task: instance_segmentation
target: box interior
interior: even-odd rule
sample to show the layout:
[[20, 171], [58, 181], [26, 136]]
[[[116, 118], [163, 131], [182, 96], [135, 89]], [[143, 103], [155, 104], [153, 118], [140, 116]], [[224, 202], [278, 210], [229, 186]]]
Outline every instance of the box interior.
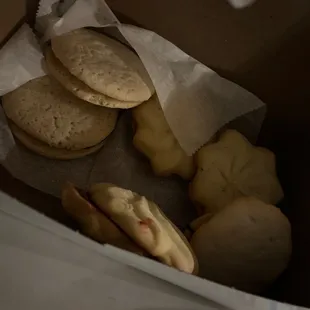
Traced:
[[[278, 173], [285, 192], [285, 199], [282, 210], [290, 219], [293, 231], [293, 255], [289, 268], [264, 295], [269, 298], [310, 308], [310, 295], [307, 290], [310, 285], [310, 271], [307, 267], [310, 257], [310, 251], [307, 245], [310, 243], [310, 227], [308, 223], [310, 216], [310, 199], [307, 186], [310, 173], [310, 140], [309, 135], [310, 89], [308, 85], [308, 72], [310, 72], [310, 43], [308, 36], [310, 29], [310, 2], [306, 0], [293, 0], [279, 1], [258, 0], [252, 7], [236, 11], [223, 0], [169, 0], [164, 2], [147, 0], [108, 0], [107, 2], [122, 22], [131, 23], [153, 30], [177, 45], [189, 54], [218, 72], [224, 77], [236, 82], [258, 96], [267, 104], [268, 112], [257, 144], [270, 148], [276, 153]], [[74, 228], [74, 223], [63, 213], [59, 200], [35, 190], [15, 179], [1, 166], [0, 189], [61, 223]], [[22, 20], [24, 7], [19, 0], [1, 3], [0, 17], [4, 26], [0, 29], [0, 43]], [[27, 0], [27, 16], [29, 21], [33, 22], [38, 0]]]
[[1, 23], [0, 32], [0, 47], [3, 45], [10, 36], [10, 35], [14, 33], [15, 31], [19, 26], [25, 19], [25, 4], [24, 0], [14, 0], [10, 1], [3, 1], [0, 5], [0, 19]]

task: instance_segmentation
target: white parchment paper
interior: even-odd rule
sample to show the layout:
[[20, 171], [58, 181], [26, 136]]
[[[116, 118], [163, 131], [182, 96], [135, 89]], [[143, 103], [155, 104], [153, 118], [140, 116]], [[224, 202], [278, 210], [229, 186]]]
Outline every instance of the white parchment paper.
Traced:
[[[198, 149], [213, 137], [216, 132], [225, 125], [242, 116], [247, 119], [247, 126], [239, 126], [236, 122], [235, 127], [251, 139], [255, 138], [259, 132], [265, 111], [263, 102], [251, 93], [237, 85], [221, 77], [215, 72], [198, 61], [185, 53], [176, 46], [159, 35], [151, 31], [130, 25], [121, 24], [105, 2], [98, 0], [77, 0], [72, 4], [73, 0], [62, 1], [72, 5], [67, 8], [64, 4], [65, 10], [62, 16], [57, 21], [53, 19], [45, 31], [43, 42], [53, 37], [81, 27], [93, 27], [109, 29], [114, 26], [137, 53], [145, 66], [152, 80], [166, 118], [175, 136], [188, 155], [195, 153]], [[110, 31], [108, 35], [114, 35]]]
[[[255, 137], [259, 130], [264, 116], [264, 104], [256, 97], [239, 86], [222, 78], [213, 71], [188, 55], [170, 42], [153, 32], [133, 26], [120, 24], [105, 2], [98, 0], [69, 0], [59, 3], [54, 0], [42, 0], [38, 11], [37, 30], [42, 32], [43, 42], [52, 37], [80, 27], [90, 26], [104, 28], [104, 30], [118, 30], [139, 55], [152, 79], [169, 125], [187, 154], [191, 154], [204, 144], [218, 130], [228, 123], [234, 120], [233, 125], [248, 136]], [[80, 159], [68, 161], [50, 160], [32, 153], [14, 141], [6, 122], [5, 115], [1, 109], [0, 114], [0, 158], [3, 165], [17, 178], [42, 191], [59, 197], [63, 183], [68, 179], [83, 189], [95, 182], [111, 182], [135, 191], [155, 201], [175, 224], [182, 228], [195, 217], [195, 211], [187, 196], [187, 183], [182, 181], [178, 177], [164, 178], [155, 177], [148, 162], [132, 145], [131, 115], [130, 111], [123, 112], [113, 133], [106, 139], [104, 147], [96, 154]], [[25, 25], [7, 44], [0, 52], [1, 75], [0, 82], [2, 95], [32, 79], [45, 74], [42, 68], [42, 55], [32, 31]]]
[[28, 25], [24, 24], [14, 35], [0, 51], [0, 96], [1, 96], [15, 89], [34, 78], [45, 75], [45, 74], [42, 68], [42, 63], [43, 56], [38, 43], [32, 31]]

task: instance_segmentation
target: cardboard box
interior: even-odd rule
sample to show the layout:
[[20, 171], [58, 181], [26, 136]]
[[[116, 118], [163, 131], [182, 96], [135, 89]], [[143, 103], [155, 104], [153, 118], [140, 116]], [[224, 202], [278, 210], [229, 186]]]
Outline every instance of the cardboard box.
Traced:
[[0, 33], [0, 43], [3, 44], [6, 40], [18, 27], [24, 20], [26, 11], [25, 8], [25, 2], [22, 0], [15, 0], [11, 1], [6, 1], [2, 3], [1, 2], [0, 18], [1, 22]]
[[[307, 177], [310, 171], [309, 154], [309, 112], [310, 89], [308, 85], [308, 73], [310, 69], [310, 45], [308, 37], [310, 26], [310, 2], [306, 0], [267, 1], [259, 0], [252, 6], [243, 10], [235, 10], [223, 0], [169, 0], [164, 2], [147, 0], [109, 0], [108, 3], [122, 21], [136, 24], [155, 31], [177, 45], [189, 54], [231, 80], [250, 90], [267, 103], [268, 113], [260, 137], [259, 143], [273, 150], [277, 153], [279, 173], [286, 195], [284, 208], [292, 224], [293, 230], [293, 256], [289, 269], [265, 296], [296, 305], [310, 307], [310, 295], [308, 291], [310, 284], [310, 271], [307, 267], [310, 257], [308, 245], [310, 237], [310, 229], [308, 223], [310, 215]], [[74, 226], [62, 211], [58, 200], [33, 189], [12, 178], [2, 167], [0, 189], [67, 226]], [[0, 3], [1, 30], [0, 37], [2, 41], [9, 36], [23, 19], [25, 10], [20, 0]], [[37, 1], [31, 0], [27, 3], [27, 18], [33, 22]]]

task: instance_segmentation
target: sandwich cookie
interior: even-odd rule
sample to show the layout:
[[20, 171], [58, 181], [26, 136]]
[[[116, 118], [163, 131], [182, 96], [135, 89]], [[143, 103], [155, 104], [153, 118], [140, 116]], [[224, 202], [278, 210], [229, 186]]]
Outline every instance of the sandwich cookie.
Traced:
[[67, 183], [64, 187], [62, 193], [62, 205], [65, 210], [80, 226], [83, 233], [93, 239], [101, 243], [107, 243], [125, 250], [141, 255], [146, 255], [146, 252], [136, 244], [103, 213], [97, 208], [91, 200], [91, 196], [76, 189], [71, 183]]
[[133, 240], [142, 248], [151, 255], [163, 263], [180, 270], [189, 273], [196, 273], [198, 269], [198, 264], [195, 256], [188, 242], [185, 237], [175, 226], [172, 222], [170, 222], [155, 203], [129, 190], [118, 187], [112, 184], [104, 183], [101, 183], [91, 186], [88, 192], [95, 205], [115, 223]]
[[23, 145], [28, 149], [39, 155], [52, 159], [67, 160], [77, 159], [91, 154], [96, 152], [104, 145], [104, 141], [92, 147], [87, 148], [79, 150], [70, 150], [52, 147], [32, 137], [13, 123], [9, 121], [9, 126], [14, 137]]
[[94, 90], [107, 96], [121, 101], [138, 102], [142, 102], [149, 99], [154, 92], [154, 87], [150, 78], [139, 57], [132, 51], [123, 44], [104, 35], [91, 30], [83, 29], [78, 29], [59, 36], [55, 36], [51, 40], [52, 49], [55, 55], [70, 73]]
[[[34, 138], [49, 147], [63, 149], [70, 151], [81, 151], [88, 153], [89, 148], [96, 148], [102, 145], [102, 141], [112, 132], [116, 124], [118, 111], [114, 109], [109, 109], [89, 104], [74, 96], [61, 87], [59, 83], [47, 76], [44, 76], [30, 81], [10, 93], [3, 96], [3, 105], [4, 111], [10, 122], [17, 126], [13, 130], [22, 142], [28, 146], [35, 143], [29, 142], [30, 138]], [[26, 135], [31, 137], [26, 139]]]
[[47, 69], [50, 75], [60, 83], [63, 87], [69, 91], [74, 95], [79, 98], [93, 104], [110, 108], [128, 109], [137, 106], [142, 102], [121, 101], [107, 96], [94, 90], [70, 73], [55, 56], [51, 48], [47, 48], [45, 54], [45, 58]]

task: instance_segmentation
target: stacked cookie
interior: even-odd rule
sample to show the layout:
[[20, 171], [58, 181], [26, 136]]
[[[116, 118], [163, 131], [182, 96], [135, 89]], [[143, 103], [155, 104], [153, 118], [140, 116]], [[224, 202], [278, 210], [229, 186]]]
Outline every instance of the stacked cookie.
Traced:
[[82, 232], [101, 243], [107, 243], [140, 255], [151, 257], [167, 265], [188, 273], [192, 273], [196, 274], [198, 270], [198, 262], [190, 246], [185, 237], [178, 229], [164, 214], [156, 204], [143, 196], [129, 190], [107, 183], [102, 183], [91, 185], [87, 192], [82, 192], [74, 187], [72, 184], [68, 183], [64, 188], [62, 195], [62, 202], [64, 209], [80, 224]]
[[154, 88], [146, 70], [137, 55], [124, 45], [102, 34], [86, 29], [79, 29], [51, 39], [51, 47], [47, 48], [45, 54], [48, 76], [41, 77], [30, 81], [3, 97], [3, 107], [9, 122], [14, 137], [31, 150], [46, 157], [60, 159], [75, 159], [93, 153], [101, 148], [104, 140], [113, 130], [116, 124], [119, 109], [126, 109], [134, 107], [149, 99], [154, 92]]

